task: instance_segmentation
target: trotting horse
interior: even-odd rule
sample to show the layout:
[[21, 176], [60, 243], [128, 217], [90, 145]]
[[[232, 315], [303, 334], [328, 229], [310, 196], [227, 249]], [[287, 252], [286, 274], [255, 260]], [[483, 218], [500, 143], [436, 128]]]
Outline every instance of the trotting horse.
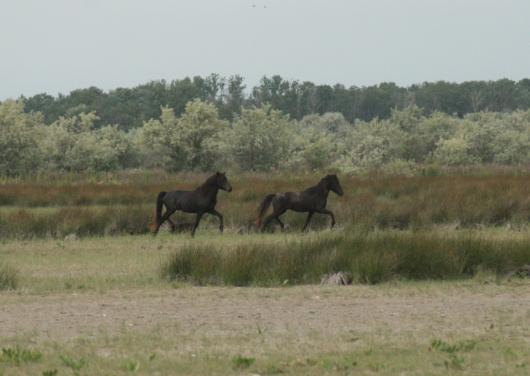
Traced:
[[[155, 215], [152, 231], [155, 236], [161, 226], [167, 219], [174, 229], [176, 225], [171, 221], [170, 217], [175, 211], [179, 210], [188, 213], [197, 213], [196, 219], [191, 232], [193, 237], [201, 219], [204, 214], [208, 213], [218, 217], [220, 222], [219, 231], [223, 232], [224, 227], [222, 214], [218, 212], [215, 208], [217, 201], [217, 194], [219, 189], [231, 192], [232, 188], [227, 179], [225, 173], [218, 172], [211, 176], [200, 186], [192, 191], [183, 191], [159, 192], [157, 197]], [[163, 205], [167, 209], [162, 216]]]
[[[274, 219], [278, 222], [283, 230], [285, 224], [278, 218], [288, 210], [292, 210], [298, 212], [309, 212], [303, 230], [305, 231], [311, 220], [314, 213], [318, 213], [330, 215], [331, 219], [331, 229], [335, 224], [335, 220], [334, 215], [331, 211], [326, 209], [327, 198], [330, 190], [341, 196], [344, 194], [339, 181], [337, 175], [328, 175], [322, 178], [318, 184], [307, 189], [301, 192], [289, 192], [268, 194], [258, 208], [258, 217], [256, 221], [257, 227], [262, 230]], [[263, 216], [272, 202], [273, 212], [262, 222]]]

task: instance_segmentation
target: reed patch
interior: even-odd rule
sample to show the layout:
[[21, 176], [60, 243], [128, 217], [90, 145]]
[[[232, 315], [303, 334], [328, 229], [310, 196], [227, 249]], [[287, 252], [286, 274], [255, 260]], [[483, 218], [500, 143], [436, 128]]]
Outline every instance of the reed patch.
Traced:
[[[376, 176], [362, 177], [340, 176], [345, 195], [341, 197], [330, 196], [328, 206], [335, 214], [339, 227], [355, 226], [370, 229], [422, 229], [448, 225], [464, 229], [485, 226], [527, 226], [530, 221], [530, 175], [496, 173], [492, 175], [452, 175], [400, 177]], [[77, 236], [94, 236], [148, 233], [158, 192], [179, 189], [190, 189], [201, 183], [206, 175], [198, 174], [155, 175], [146, 173], [144, 177], [123, 175], [98, 182], [82, 177], [75, 181], [57, 179], [48, 182], [12, 181], [0, 186], [0, 236], [6, 238], [63, 237], [74, 232]], [[316, 184], [320, 178], [316, 175], [291, 176], [244, 173], [228, 176], [233, 186], [233, 192], [219, 197], [218, 208], [223, 214], [227, 230], [241, 228], [256, 219], [258, 205], [268, 193], [294, 191]], [[292, 230], [300, 230], [307, 216], [288, 212], [282, 219]], [[315, 213], [311, 229], [321, 229], [329, 226], [329, 217]], [[175, 218], [178, 223], [194, 222], [194, 216], [180, 215]], [[214, 223], [210, 219], [206, 216], [205, 223]]]
[[471, 278], [478, 270], [501, 274], [511, 269], [530, 263], [530, 245], [523, 240], [511, 239], [486, 239], [464, 233], [447, 235], [430, 232], [384, 232], [334, 233], [330, 232], [317, 237], [279, 242], [253, 241], [219, 245], [213, 242], [196, 245], [189, 243], [178, 249], [161, 267], [161, 275], [170, 280], [181, 280], [200, 285], [271, 286], [318, 283], [323, 275], [340, 271], [350, 273], [357, 283], [373, 284], [396, 278], [414, 280]]

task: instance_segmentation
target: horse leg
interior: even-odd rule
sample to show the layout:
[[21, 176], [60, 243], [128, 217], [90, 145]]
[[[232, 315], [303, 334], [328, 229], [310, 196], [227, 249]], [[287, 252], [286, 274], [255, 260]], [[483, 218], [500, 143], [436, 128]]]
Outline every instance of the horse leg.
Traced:
[[162, 216], [159, 223], [157, 223], [155, 228], [153, 232], [153, 235], [155, 235], [158, 233], [159, 229], [163, 223], [167, 220], [168, 220], [172, 223], [171, 220], [169, 220], [169, 217], [177, 210], [175, 209], [171, 210], [171, 211], [166, 208], [166, 211]]
[[[173, 211], [167, 219], [167, 220], [170, 224], [172, 233], [175, 232], [176, 229], [176, 225], [175, 224], [170, 217], [175, 211], [174, 209]], [[164, 203], [165, 210], [166, 208], [166, 213], [170, 211], [167, 205], [165, 204]]]
[[330, 215], [332, 221], [331, 223], [331, 227], [329, 228], [333, 228], [336, 222], [335, 223], [335, 218], [333, 213], [329, 210], [325, 209], [319, 209], [321, 210], [316, 210], [317, 213]]
[[284, 230], [284, 226], [285, 227], [283, 222], [282, 222], [279, 217], [280, 216], [276, 217], [276, 220], [279, 224], [283, 233]]
[[221, 233], [222, 233], [224, 229], [223, 216], [222, 214], [214, 209], [210, 210], [209, 213], [213, 215], [218, 217], [220, 222], [220, 224], [219, 229]]
[[171, 218], [169, 218], [166, 220], [170, 223], [171, 227], [171, 232], [173, 232], [173, 234], [176, 230], [176, 226], [175, 222], [172, 221]]
[[191, 235], [193, 237], [201, 219], [204, 213], [203, 212], [199, 212], [198, 214], [197, 212], [196, 220], [194, 226], [192, 230]]
[[275, 214], [273, 213], [266, 217], [266, 218], [261, 227], [261, 228], [262, 233], [271, 220], [275, 218]]
[[262, 228], [262, 232], [270, 222], [274, 219], [280, 220], [279, 219], [278, 217], [284, 213], [285, 213], [286, 209], [283, 210], [275, 211], [267, 217], [263, 223], [261, 230]]
[[305, 224], [302, 231], [304, 232], [308, 226], [311, 220], [314, 213], [313, 211], [310, 211], [308, 214]]

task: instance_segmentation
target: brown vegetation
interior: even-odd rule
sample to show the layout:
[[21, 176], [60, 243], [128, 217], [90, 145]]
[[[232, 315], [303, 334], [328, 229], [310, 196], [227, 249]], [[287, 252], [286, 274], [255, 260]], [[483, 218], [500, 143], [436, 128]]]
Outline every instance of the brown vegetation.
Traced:
[[[339, 226], [359, 226], [365, 228], [423, 228], [435, 225], [448, 225], [459, 227], [470, 227], [480, 225], [527, 224], [530, 219], [530, 175], [503, 175], [488, 176], [378, 177], [340, 177], [345, 193], [343, 197], [330, 196], [328, 204], [336, 214]], [[193, 188], [204, 179], [204, 174], [188, 174], [177, 175], [153, 174], [121, 176], [116, 180], [107, 179], [100, 182], [78, 180], [73, 182], [51, 179], [47, 182], [13, 182], [0, 186], [0, 235], [6, 237], [63, 236], [70, 233], [81, 235], [98, 235], [122, 233], [147, 233], [157, 192], [164, 190]], [[255, 174], [228, 175], [234, 189], [233, 193], [219, 195], [219, 208], [224, 213], [227, 227], [238, 228], [245, 225], [255, 217], [257, 205], [266, 194], [281, 191], [299, 190], [312, 185], [320, 179], [319, 175], [294, 176]], [[305, 216], [291, 213], [286, 215], [286, 223], [297, 230], [303, 223]], [[329, 219], [324, 216], [316, 216], [314, 227], [324, 227]], [[177, 222], [190, 222], [189, 216], [179, 215]]]

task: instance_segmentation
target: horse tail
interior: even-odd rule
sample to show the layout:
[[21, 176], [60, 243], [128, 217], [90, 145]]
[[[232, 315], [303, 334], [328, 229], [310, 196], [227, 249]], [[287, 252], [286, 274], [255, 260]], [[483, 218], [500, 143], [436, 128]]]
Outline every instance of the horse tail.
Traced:
[[265, 197], [265, 198], [260, 205], [258, 209], [258, 216], [256, 220], [256, 225], [258, 228], [261, 227], [263, 217], [265, 213], [269, 207], [272, 201], [276, 194], [270, 194]]
[[163, 199], [167, 192], [162, 191], [158, 193], [156, 203], [156, 207], [154, 215], [154, 225], [156, 229], [160, 224], [160, 223], [162, 216]]

